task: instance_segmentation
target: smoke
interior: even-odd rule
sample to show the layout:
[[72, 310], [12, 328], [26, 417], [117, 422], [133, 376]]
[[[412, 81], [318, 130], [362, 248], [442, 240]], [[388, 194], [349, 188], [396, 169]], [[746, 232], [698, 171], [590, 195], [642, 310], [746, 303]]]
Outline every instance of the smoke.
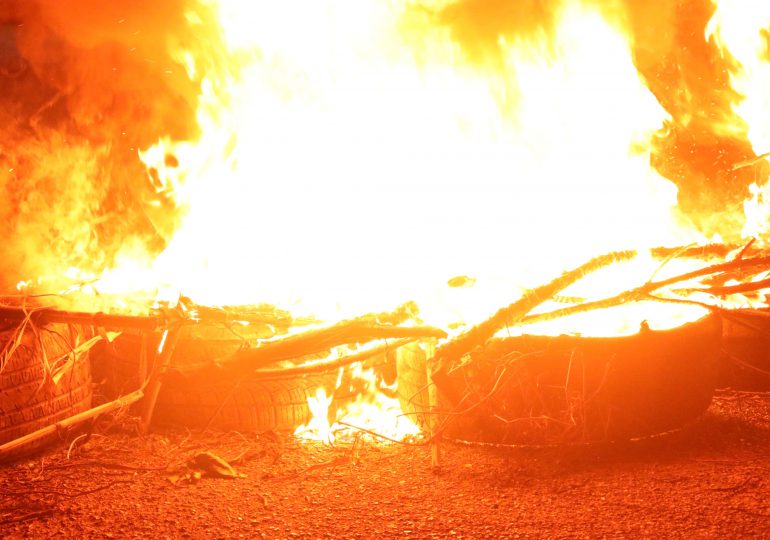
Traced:
[[108, 265], [119, 248], [128, 241], [140, 244], [151, 252], [160, 250], [165, 243], [163, 221], [177, 209], [150, 203], [157, 198], [137, 153], [162, 137], [185, 138], [195, 135], [195, 114], [201, 76], [190, 78], [179, 52], [205, 46], [190, 21], [191, 5], [183, 0], [108, 2], [96, 0], [0, 0], [0, 155], [0, 231], [5, 239], [0, 248], [0, 285], [5, 291], [19, 280], [46, 275], [60, 275], [70, 266], [96, 272]]
[[[729, 73], [732, 59], [724, 57], [714, 43], [706, 40], [706, 26], [714, 11], [712, 0], [661, 0], [652, 4], [630, 0], [584, 0], [584, 4], [591, 5], [602, 12], [608, 20], [622, 27], [630, 35], [634, 62], [642, 79], [671, 117], [661, 129], [654, 141], [653, 165], [664, 176], [676, 183], [679, 189], [679, 206], [706, 233], [740, 233], [740, 224], [734, 219], [748, 193], [748, 186], [756, 179], [753, 170], [733, 170], [732, 165], [755, 156], [747, 137], [746, 125], [732, 110], [741, 97], [730, 88]], [[556, 18], [564, 0], [457, 0], [443, 3], [429, 10], [436, 24], [447, 27], [470, 61], [482, 66], [495, 66], [502, 62], [500, 38], [521, 41], [553, 34]]]

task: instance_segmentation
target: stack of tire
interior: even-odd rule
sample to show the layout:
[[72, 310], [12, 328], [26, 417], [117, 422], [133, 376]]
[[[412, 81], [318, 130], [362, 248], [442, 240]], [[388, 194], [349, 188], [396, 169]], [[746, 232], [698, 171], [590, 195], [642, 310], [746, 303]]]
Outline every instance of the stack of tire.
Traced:
[[[86, 354], [73, 354], [73, 349], [86, 337], [83, 328], [59, 324], [34, 327], [30, 324], [20, 326], [18, 322], [7, 322], [0, 331], [0, 341], [3, 353], [0, 357], [0, 444], [4, 444], [90, 408], [92, 400], [92, 383], [90, 363]], [[54, 433], [25, 448], [25, 453], [57, 439], [58, 434]]]

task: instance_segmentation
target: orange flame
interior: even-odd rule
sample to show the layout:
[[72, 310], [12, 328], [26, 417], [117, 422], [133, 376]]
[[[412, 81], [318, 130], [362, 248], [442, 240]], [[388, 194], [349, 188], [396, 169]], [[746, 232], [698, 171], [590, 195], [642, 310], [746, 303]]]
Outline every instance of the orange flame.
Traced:
[[369, 432], [393, 440], [402, 440], [408, 437], [418, 435], [421, 431], [412, 420], [403, 415], [398, 400], [387, 396], [380, 391], [376, 381], [377, 377], [373, 369], [363, 369], [360, 363], [350, 367], [350, 377], [364, 383], [361, 392], [355, 395], [352, 400], [338, 407], [334, 422], [329, 422], [329, 410], [333, 400], [323, 388], [319, 388], [314, 396], [308, 397], [308, 405], [313, 418], [306, 424], [295, 429], [295, 435], [306, 440], [313, 440], [331, 444], [340, 439], [348, 439], [356, 434]]
[[[268, 301], [329, 318], [391, 306], [408, 299], [417, 299], [430, 320], [445, 324], [445, 281], [456, 273], [496, 281], [507, 296], [600, 250], [691, 241], [699, 237], [676, 212], [676, 188], [650, 167], [650, 138], [667, 116], [637, 75], [625, 35], [594, 10], [569, 2], [558, 14], [554, 37], [543, 36], [525, 41], [501, 39], [504, 62], [494, 73], [465, 61], [447, 30], [413, 16], [407, 4], [372, 1], [301, 5], [315, 14], [310, 27], [296, 21], [294, 4], [221, 2], [216, 5], [229, 49], [228, 64], [199, 66], [200, 59], [180, 49], [194, 73], [204, 73], [198, 116], [202, 136], [194, 142], [164, 139], [141, 155], [160, 180], [159, 190], [189, 212], [163, 254], [133, 265], [132, 287], [172, 285], [201, 303], [242, 303]], [[124, 274], [116, 282], [108, 276], [98, 285], [102, 293], [127, 282]], [[474, 321], [491, 309], [483, 303], [463, 317]], [[117, 258], [137, 261], [133, 249]]]
[[[719, 207], [718, 224], [707, 229], [726, 236], [743, 228], [744, 236], [768, 234], [768, 168], [750, 152], [770, 152], [768, 32], [770, 9], [760, 3], [693, 2], [693, 21], [703, 20], [702, 35], [692, 39], [703, 58], [689, 59], [687, 46], [673, 56], [690, 60], [691, 74], [654, 73], [691, 23], [677, 1], [662, 2], [660, 22], [630, 2], [511, 2], [343, 0], [314, 1], [174, 0], [168, 14], [159, 4], [142, 0], [136, 13], [88, 0], [65, 4], [39, 0], [18, 6], [24, 24], [15, 39], [20, 53], [52, 88], [28, 108], [31, 135], [16, 126], [3, 129], [3, 140], [23, 142], [10, 158], [2, 157], [2, 186], [16, 186], [22, 173], [32, 186], [0, 215], [14, 218], [6, 233], [25, 260], [19, 267], [30, 273], [11, 280], [32, 288], [34, 277], [68, 275], [85, 293], [73, 299], [92, 309], [100, 296], [122, 310], [131, 294], [170, 301], [182, 293], [203, 304], [269, 303], [332, 320], [416, 300], [426, 321], [439, 326], [477, 322], [530, 287], [600, 252], [637, 247], [643, 255], [622, 272], [599, 276], [564, 293], [594, 298], [637, 285], [659, 270], [644, 248], [706, 241], [703, 208]], [[645, 319], [654, 327], [672, 326], [699, 316], [701, 308], [639, 304], [621, 318], [568, 320], [547, 332], [613, 333], [633, 331]], [[692, 83], [729, 66], [729, 89], [714, 76], [712, 93]], [[323, 418], [331, 397], [315, 395], [316, 418]], [[685, 196], [660, 171], [686, 186], [682, 176], [696, 175]], [[139, 189], [127, 189], [141, 162], [147, 170]], [[465, 275], [474, 287], [447, 288], [448, 278]], [[65, 43], [61, 71], [49, 45]], [[703, 113], [701, 104], [713, 101], [734, 108]], [[702, 196], [697, 188], [702, 184], [731, 186]], [[716, 155], [749, 162], [709, 163], [712, 150]], [[645, 25], [661, 23], [660, 45]], [[328, 422], [317, 428], [327, 440], [335, 428]], [[721, 196], [734, 190], [736, 204], [723, 204]]]

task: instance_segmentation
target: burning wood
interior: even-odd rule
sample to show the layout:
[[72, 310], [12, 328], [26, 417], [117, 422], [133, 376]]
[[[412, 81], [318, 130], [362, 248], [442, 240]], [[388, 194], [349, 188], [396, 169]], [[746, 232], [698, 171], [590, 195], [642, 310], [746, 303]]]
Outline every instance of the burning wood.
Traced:
[[[74, 324], [139, 331], [141, 335], [162, 334], [149, 374], [133, 392], [73, 418], [67, 426], [125, 405], [142, 397], [144, 425], [148, 427], [165, 380], [174, 387], [207, 386], [211, 380], [266, 380], [307, 376], [328, 372], [397, 351], [418, 340], [444, 340], [431, 357], [422, 359], [431, 376], [421, 383], [423, 391], [431, 381], [440, 393], [429, 402], [422, 397], [405, 405], [418, 413], [434, 407], [434, 433], [465, 433], [452, 425], [505, 425], [503, 439], [530, 440], [538, 433], [549, 440], [630, 435], [627, 424], [589, 408], [612, 406], [623, 385], [630, 384], [630, 376], [618, 378], [607, 353], [591, 352], [591, 338], [572, 338], [565, 347], [547, 338], [500, 338], [500, 331], [639, 301], [682, 302], [704, 306], [717, 313], [725, 312], [718, 298], [766, 290], [770, 259], [762, 250], [715, 244], [708, 247], [652, 250], [668, 264], [675, 259], [740, 253], [732, 259], [649, 282], [604, 299], [586, 300], [564, 295], [559, 301], [580, 302], [568, 307], [534, 314], [533, 310], [596, 271], [635, 258], [634, 251], [614, 252], [597, 258], [527, 293], [475, 327], [452, 338], [438, 328], [415, 324], [416, 307], [406, 305], [393, 312], [366, 315], [327, 326], [291, 326], [291, 319], [280, 312], [208, 308], [183, 301], [177, 308], [161, 310], [154, 315], [133, 316], [67, 311], [39, 306], [34, 308], [3, 306], [5, 320], [32, 327], [63, 320]], [[208, 356], [201, 362], [172, 363], [176, 344], [182, 328], [230, 327], [249, 321], [258, 329], [282, 327], [286, 334], [251, 342], [244, 340], [233, 351], [218, 358]], [[626, 341], [610, 354], [641, 362], [629, 352], [636, 349], [659, 350], [658, 356], [681, 355], [674, 346], [680, 338], [699, 339], [709, 347], [700, 351], [719, 350], [713, 341], [715, 333], [707, 323], [702, 330], [674, 332], [671, 339], [653, 332]], [[701, 368], [702, 382], [694, 405], [678, 409], [692, 415], [702, 407], [714, 370], [713, 355]], [[303, 361], [350, 343], [364, 348], [307, 364]], [[558, 379], [563, 378], [561, 396], [573, 396], [567, 405], [538, 391], [545, 380], [553, 388], [559, 388]], [[50, 432], [50, 426], [37, 433], [6, 444], [9, 452]], [[574, 400], [576, 370], [582, 371], [582, 395], [585, 403]], [[532, 405], [533, 398], [545, 408], [538, 414], [515, 416]], [[510, 385], [518, 385], [518, 406], [511, 403]], [[600, 358], [583, 365], [574, 355]], [[555, 351], [571, 352], [557, 361]], [[218, 410], [228, 401], [229, 392], [224, 394]], [[562, 365], [553, 373], [547, 365]], [[703, 296], [710, 296], [716, 300], [707, 304]], [[603, 417], [601, 430], [594, 423]], [[485, 437], [500, 430], [490, 428]], [[524, 425], [526, 434], [516, 431]]]
[[[436, 366], [432, 374], [433, 379], [439, 385], [449, 369], [463, 356], [476, 347], [482, 346], [496, 333], [507, 326], [514, 326], [533, 309], [551, 298], [560, 291], [579, 280], [587, 274], [612, 263], [633, 258], [637, 254], [632, 251], [626, 251], [607, 254], [593, 259], [580, 267], [557, 278], [548, 284], [529, 291], [519, 300], [513, 304], [501, 309], [490, 318], [467, 332], [443, 345], [437, 350], [435, 360]], [[453, 402], [457, 403], [459, 396], [453, 394], [448, 385], [444, 385], [444, 392], [449, 393]]]
[[[239, 350], [216, 363], [213, 358], [204, 364], [196, 366], [180, 364], [172, 367], [172, 359], [183, 328], [220, 327], [247, 321], [264, 325], [275, 322], [274, 318], [247, 310], [239, 318], [234, 312], [186, 304], [177, 309], [164, 311], [153, 316], [134, 316], [64, 311], [45, 307], [2, 307], [6, 323], [18, 325], [16, 342], [21, 339], [25, 332], [34, 333], [55, 321], [65, 321], [78, 326], [88, 325], [142, 332], [142, 357], [146, 352], [147, 335], [159, 334], [148, 377], [140, 379], [140, 388], [55, 425], [46, 426], [17, 440], [5, 441], [0, 450], [0, 457], [14, 453], [60, 429], [72, 427], [97, 416], [129, 405], [143, 398], [142, 414], [145, 430], [151, 422], [164, 381], [173, 374], [177, 377], [195, 377], [205, 381], [230, 379], [235, 380], [253, 373], [257, 378], [284, 377], [299, 377], [310, 374], [327, 372], [350, 364], [362, 362], [420, 338], [447, 336], [437, 328], [417, 325], [405, 326], [401, 323], [414, 321], [414, 306], [406, 305], [392, 312], [366, 315], [330, 326], [299, 329], [289, 336], [251, 345], [244, 339]], [[359, 352], [316, 363], [284, 367], [269, 367], [287, 360], [297, 360], [347, 344], [365, 345], [391, 339], [395, 341], [372, 347], [366, 347]], [[9, 341], [0, 371], [7, 365], [15, 352], [13, 341]], [[88, 342], [88, 349], [80, 348], [82, 354], [102, 338], [98, 336]], [[92, 356], [94, 362], [99, 362], [102, 356]], [[142, 362], [133, 363], [137, 370]], [[281, 322], [287, 320], [279, 314]]]

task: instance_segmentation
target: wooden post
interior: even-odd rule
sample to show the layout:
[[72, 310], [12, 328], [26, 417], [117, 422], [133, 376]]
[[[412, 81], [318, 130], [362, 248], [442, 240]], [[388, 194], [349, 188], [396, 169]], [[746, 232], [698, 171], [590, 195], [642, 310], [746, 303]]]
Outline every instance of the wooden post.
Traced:
[[145, 331], [146, 332], [142, 332], [138, 369], [138, 385], [143, 386], [148, 376], [148, 350], [150, 338], [150, 333]]
[[440, 442], [441, 434], [438, 428], [443, 422], [438, 413], [439, 407], [438, 394], [438, 390], [431, 377], [432, 368], [436, 347], [436, 338], [431, 338], [423, 341], [425, 348], [425, 363], [428, 397], [428, 414], [427, 416], [430, 435], [432, 441], [430, 446], [431, 450], [431, 466], [435, 469], [440, 467]]
[[157, 399], [162, 383], [162, 378], [170, 364], [171, 358], [179, 338], [181, 328], [182, 324], [175, 324], [165, 330], [155, 355], [153, 367], [148, 380], [145, 392], [145, 397], [142, 403], [142, 432], [146, 433], [149, 429], [152, 419]]

